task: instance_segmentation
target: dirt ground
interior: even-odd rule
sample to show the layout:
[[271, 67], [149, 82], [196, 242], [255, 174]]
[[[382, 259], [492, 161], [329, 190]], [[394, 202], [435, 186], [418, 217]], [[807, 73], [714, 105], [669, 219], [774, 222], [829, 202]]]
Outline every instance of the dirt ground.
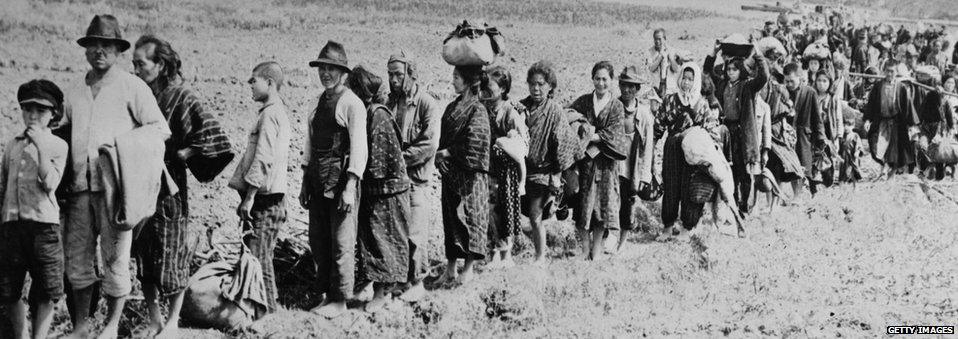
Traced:
[[[657, 212], [642, 220], [645, 231], [632, 236], [627, 249], [614, 259], [586, 263], [571, 256], [578, 252], [570, 223], [550, 220], [551, 263], [542, 269], [524, 264], [530, 259], [528, 240], [520, 240], [519, 267], [497, 271], [480, 270], [477, 280], [454, 289], [431, 291], [423, 301], [412, 305], [391, 302], [385, 310], [371, 315], [354, 309], [331, 322], [303, 311], [315, 301], [307, 286], [289, 286], [281, 298], [290, 309], [257, 321], [258, 332], [223, 333], [212, 329], [186, 329], [181, 337], [538, 337], [683, 336], [871, 337], [884, 335], [886, 325], [917, 324], [958, 325], [954, 291], [958, 290], [958, 233], [954, 221], [958, 214], [956, 182], [926, 183], [913, 177], [866, 183], [827, 190], [805, 205], [761, 210], [747, 222], [748, 238], [739, 239], [706, 223], [695, 242], [652, 242], [659, 225]], [[237, 152], [241, 152], [256, 109], [245, 83], [254, 64], [273, 59], [286, 67], [288, 82], [283, 90], [295, 131], [289, 171], [291, 192], [298, 192], [301, 174], [299, 167], [309, 99], [319, 94], [318, 76], [307, 65], [329, 38], [345, 44], [351, 65], [362, 64], [383, 76], [388, 55], [402, 50], [419, 60], [420, 82], [444, 104], [452, 100], [451, 69], [439, 56], [441, 38], [463, 18], [481, 16], [500, 27], [507, 39], [507, 56], [498, 61], [515, 75], [513, 99], [525, 96], [524, 70], [538, 59], [551, 59], [559, 68], [558, 98], [565, 103], [591, 89], [588, 73], [595, 61], [610, 60], [619, 69], [628, 64], [643, 66], [654, 27], [666, 28], [671, 46], [704, 57], [715, 38], [757, 27], [774, 15], [737, 11], [743, 1], [715, 2], [706, 0], [581, 2], [568, 0], [490, 1], [491, 5], [451, 5], [440, 0], [390, 2], [383, 0], [361, 0], [345, 4], [324, 0], [283, 0], [264, 5], [252, 0], [62, 1], [7, 0], [0, 11], [0, 144], [23, 129], [14, 94], [17, 85], [35, 77], [49, 78], [62, 86], [77, 82], [88, 67], [76, 42], [95, 13], [117, 14], [129, 41], [148, 31], [171, 41], [184, 61], [184, 76], [221, 118]], [[214, 243], [237, 239], [237, 218], [232, 213], [239, 198], [225, 185], [232, 166], [210, 184], [190, 183], [191, 228], [205, 248], [209, 232]], [[442, 265], [442, 234], [436, 181], [436, 208], [430, 231], [430, 257], [434, 266]], [[306, 213], [290, 198], [288, 234], [305, 231]], [[142, 329], [142, 301], [134, 300], [128, 313], [132, 337]], [[70, 329], [63, 311], [55, 319], [56, 336]], [[131, 69], [127, 52], [121, 67]], [[875, 164], [866, 165], [873, 178]]]

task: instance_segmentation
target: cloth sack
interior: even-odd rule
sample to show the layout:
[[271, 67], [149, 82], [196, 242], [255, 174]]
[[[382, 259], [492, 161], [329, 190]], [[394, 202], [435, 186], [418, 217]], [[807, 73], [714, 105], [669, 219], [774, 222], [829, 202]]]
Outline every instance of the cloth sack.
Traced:
[[828, 59], [831, 55], [830, 49], [828, 48], [827, 44], [817, 42], [810, 45], [805, 49], [803, 55], [805, 59], [817, 59], [821, 60]]
[[941, 73], [938, 67], [930, 65], [920, 65], [915, 68], [914, 73], [915, 78], [919, 83], [932, 86], [942, 79]]
[[938, 138], [932, 141], [927, 148], [926, 155], [931, 162], [949, 165], [958, 164], [958, 140], [951, 138]]
[[755, 49], [759, 52], [764, 56], [768, 55], [769, 51], [773, 51], [779, 55], [784, 56], [788, 54], [787, 51], [781, 41], [773, 37], [766, 37], [759, 40], [755, 43]]
[[481, 66], [488, 65], [494, 62], [496, 56], [502, 54], [503, 50], [503, 44], [501, 35], [495, 27], [491, 27], [486, 24], [478, 25], [471, 23], [468, 21], [463, 21], [463, 23], [459, 24], [454, 31], [449, 34], [443, 42], [443, 47], [442, 54], [444, 61], [451, 65], [458, 66]]
[[248, 250], [244, 244], [238, 258], [209, 263], [203, 266], [190, 278], [184, 299], [181, 315], [183, 319], [195, 325], [211, 327], [226, 330], [241, 329], [247, 327], [264, 314], [267, 308], [265, 287], [260, 263]]
[[703, 127], [696, 126], [686, 130], [683, 134], [682, 147], [686, 162], [691, 166], [701, 166], [708, 175], [720, 189], [720, 195], [724, 201], [735, 201], [733, 197], [734, 193], [734, 184], [733, 177], [730, 165], [724, 156], [721, 150], [707, 131]]

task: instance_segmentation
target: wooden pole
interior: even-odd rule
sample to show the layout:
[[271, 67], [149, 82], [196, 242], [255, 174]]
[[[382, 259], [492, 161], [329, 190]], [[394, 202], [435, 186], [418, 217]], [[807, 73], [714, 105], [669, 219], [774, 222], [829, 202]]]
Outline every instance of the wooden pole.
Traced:
[[[936, 91], [937, 88], [923, 84], [919, 83], [913, 79], [909, 78], [901, 79], [917, 87], [922, 88], [927, 90]], [[883, 76], [852, 72], [848, 72], [849, 76], [877, 79], [882, 79], [885, 77]], [[958, 97], [958, 94], [949, 92], [941, 92], [942, 95], [947, 96]]]

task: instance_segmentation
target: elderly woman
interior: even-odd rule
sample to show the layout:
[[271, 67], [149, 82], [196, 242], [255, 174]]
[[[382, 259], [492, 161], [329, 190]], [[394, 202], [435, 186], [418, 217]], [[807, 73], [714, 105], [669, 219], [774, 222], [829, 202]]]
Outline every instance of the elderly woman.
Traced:
[[583, 121], [582, 128], [588, 129], [589, 142], [583, 159], [578, 163], [580, 198], [575, 210], [576, 225], [583, 248], [583, 254], [586, 259], [596, 259], [601, 255], [604, 235], [608, 232], [618, 230], [618, 219], [620, 204], [618, 173], [618, 161], [626, 159], [629, 145], [623, 128], [624, 112], [624, 105], [611, 94], [613, 66], [609, 61], [600, 61], [592, 69], [593, 92], [579, 97], [568, 107], [579, 113]]
[[[465, 282], [472, 278], [474, 262], [485, 258], [489, 210], [488, 199], [488, 174], [490, 166], [490, 143], [491, 139], [489, 115], [485, 107], [479, 101], [480, 81], [485, 75], [481, 66], [457, 66], [453, 73], [453, 87], [459, 96], [447, 106], [441, 121], [441, 129], [439, 149], [436, 159], [436, 164], [442, 176], [442, 185], [441, 194], [445, 252], [448, 262], [446, 270], [440, 280], [446, 282], [458, 281]], [[464, 259], [465, 263], [461, 276], [456, 272], [457, 259]]]
[[522, 204], [523, 214], [529, 217], [535, 251], [535, 263], [540, 264], [544, 263], [546, 248], [546, 234], [541, 221], [551, 218], [551, 209], [555, 207], [556, 199], [562, 191], [561, 173], [572, 166], [577, 145], [575, 138], [564, 115], [562, 108], [553, 98], [554, 91], [557, 85], [556, 71], [550, 61], [538, 61], [529, 68], [526, 79], [529, 90], [529, 96], [520, 101], [520, 111], [524, 113], [529, 131], [529, 151], [526, 161], [527, 173], [526, 192]]
[[682, 226], [676, 234], [684, 235], [696, 226], [703, 213], [704, 202], [694, 202], [688, 189], [692, 168], [686, 163], [681, 146], [682, 133], [691, 126], [703, 126], [709, 113], [708, 101], [701, 95], [702, 72], [695, 63], [686, 63], [681, 68], [679, 74], [679, 92], [666, 96], [656, 119], [656, 137], [666, 137], [663, 153], [663, 195], [661, 215], [664, 229], [659, 239], [663, 240], [676, 235], [673, 225], [681, 215]]
[[[766, 116], [759, 116], [760, 112], [756, 112], [756, 94], [765, 87], [770, 76], [765, 60], [761, 53], [755, 53], [753, 57], [755, 68], [754, 78], [750, 75], [743, 58], [734, 58], [726, 61], [724, 74], [711, 74], [722, 109], [722, 123], [727, 126], [730, 134], [730, 159], [734, 176], [736, 196], [739, 209], [742, 213], [749, 213], [748, 201], [754, 184], [753, 176], [761, 174], [767, 158], [767, 151], [770, 144], [765, 121]], [[716, 53], [721, 49], [718, 43], [712, 53], [705, 59], [705, 70], [712, 70], [716, 59]]]
[[374, 298], [366, 304], [365, 309], [371, 311], [381, 308], [387, 300], [387, 291], [408, 281], [409, 244], [407, 240], [407, 224], [410, 220], [410, 183], [403, 156], [400, 129], [391, 112], [382, 104], [385, 100], [382, 90], [382, 79], [357, 65], [347, 79], [347, 87], [363, 101], [367, 109], [368, 162], [361, 185], [357, 235], [360, 255], [359, 265], [363, 276], [374, 284]]

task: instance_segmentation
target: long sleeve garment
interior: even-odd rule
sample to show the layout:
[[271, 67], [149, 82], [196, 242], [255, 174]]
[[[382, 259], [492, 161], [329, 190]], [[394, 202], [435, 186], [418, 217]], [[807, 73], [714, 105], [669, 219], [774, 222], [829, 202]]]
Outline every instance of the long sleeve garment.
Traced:
[[[624, 107], [621, 101], [612, 99], [611, 93], [607, 93], [606, 97], [613, 100], [595, 100], [595, 94], [582, 95], [568, 107], [579, 113], [587, 125], [592, 126], [599, 140], [589, 145], [597, 147], [599, 154], [592, 155], [589, 151], [583, 160], [579, 162], [579, 172], [580, 204], [576, 210], [576, 224], [581, 229], [592, 229], [592, 223], [597, 220], [605, 229], [618, 229], [619, 197], [618, 162], [628, 158], [628, 140], [623, 127]], [[596, 107], [596, 103], [605, 103], [604, 107]]]
[[[221, 126], [220, 122], [213, 113], [207, 111], [195, 92], [178, 82], [170, 85], [156, 93], [157, 102], [167, 122], [172, 133], [171, 138], [166, 143], [165, 159], [169, 172], [182, 192], [186, 190], [186, 168], [190, 170], [199, 182], [211, 182], [232, 161], [235, 156], [231, 149], [231, 144], [228, 136]], [[181, 160], [177, 155], [178, 150], [189, 148], [194, 151], [194, 155], [186, 161]]]
[[[346, 129], [348, 142], [348, 161], [345, 167], [347, 172], [353, 174], [358, 178], [362, 178], [366, 167], [368, 152], [366, 126], [367, 122], [366, 109], [362, 101], [352, 92], [348, 88], [338, 95], [334, 110], [334, 118], [337, 125]], [[304, 153], [304, 164], [308, 165], [314, 152], [312, 139], [316, 137], [313, 121], [317, 114], [318, 109], [323, 93], [307, 107], [311, 107], [309, 119], [307, 119], [308, 131], [306, 138], [306, 144], [307, 148]]]
[[915, 157], [908, 133], [909, 128], [918, 124], [920, 120], [913, 103], [913, 96], [910, 86], [900, 81], [891, 81], [884, 80], [873, 87], [868, 97], [868, 101], [863, 112], [863, 120], [872, 121], [868, 133], [869, 145], [872, 155], [876, 161], [894, 166], [904, 166], [915, 162]]
[[526, 161], [528, 182], [558, 189], [561, 185], [557, 178], [558, 174], [572, 166], [577, 152], [576, 137], [571, 129], [562, 109], [552, 98], [535, 104], [529, 97], [520, 101], [529, 131], [529, 153]]
[[402, 131], [403, 155], [407, 166], [410, 179], [416, 183], [423, 183], [430, 180], [435, 169], [434, 160], [438, 146], [442, 113], [442, 109], [431, 96], [422, 91], [419, 85], [415, 83], [410, 91], [401, 97], [392, 97], [388, 105]]
[[794, 105], [795, 116], [793, 125], [796, 131], [796, 141], [795, 150], [801, 164], [804, 167], [806, 176], [810, 176], [814, 151], [812, 146], [823, 143], [827, 140], [825, 132], [824, 120], [818, 104], [815, 92], [810, 86], [802, 85], [796, 91], [790, 91], [790, 98]]
[[115, 137], [138, 128], [150, 129], [162, 140], [169, 139], [171, 132], [151, 90], [141, 79], [116, 67], [112, 67], [99, 81], [100, 89], [95, 97], [91, 88], [82, 80], [72, 85], [66, 92], [64, 98], [64, 117], [61, 125], [70, 127], [70, 170], [71, 175], [66, 179], [69, 191], [74, 192], [93, 191], [97, 192], [103, 190], [102, 176], [97, 165], [100, 146], [114, 143]]
[[[754, 75], [744, 80], [731, 82], [724, 76], [710, 71], [714, 69], [715, 56], [706, 56], [704, 70], [710, 74], [716, 86], [716, 93], [723, 108], [724, 120], [726, 124], [740, 125], [743, 132], [736, 144], [740, 144], [743, 155], [743, 162], [747, 164], [760, 162], [762, 137], [760, 134], [762, 121], [758, 120], [755, 111], [755, 102], [756, 94], [764, 88], [770, 79], [770, 75], [766, 61], [760, 57], [756, 59]], [[736, 93], [726, 98], [725, 93]]]
[[[66, 166], [68, 149], [66, 142], [54, 136], [48, 131], [42, 131], [51, 140], [50, 149], [40, 150], [37, 145], [24, 135], [18, 135], [13, 140], [9, 141], [3, 154], [0, 166], [0, 211], [0, 223], [15, 221], [30, 221], [55, 224], [60, 222], [59, 209], [55, 195], [55, 191], [61, 180]], [[44, 153], [45, 158], [51, 163], [48, 171], [41, 171], [40, 164], [40, 152]]]
[[655, 118], [648, 104], [635, 97], [631, 102], [623, 102], [624, 110], [623, 129], [629, 141], [629, 147], [628, 158], [620, 163], [619, 175], [623, 178], [630, 180], [632, 185], [632, 192], [637, 191], [640, 183], [651, 183], [653, 174], [652, 169], [654, 161], [654, 150], [655, 146], [654, 135]]
[[285, 105], [279, 102], [268, 103], [258, 111], [258, 116], [250, 131], [246, 149], [229, 182], [229, 187], [241, 192], [246, 192], [250, 189], [255, 187], [258, 194], [287, 193], [287, 181], [288, 153], [290, 146], [290, 139], [291, 129]]

